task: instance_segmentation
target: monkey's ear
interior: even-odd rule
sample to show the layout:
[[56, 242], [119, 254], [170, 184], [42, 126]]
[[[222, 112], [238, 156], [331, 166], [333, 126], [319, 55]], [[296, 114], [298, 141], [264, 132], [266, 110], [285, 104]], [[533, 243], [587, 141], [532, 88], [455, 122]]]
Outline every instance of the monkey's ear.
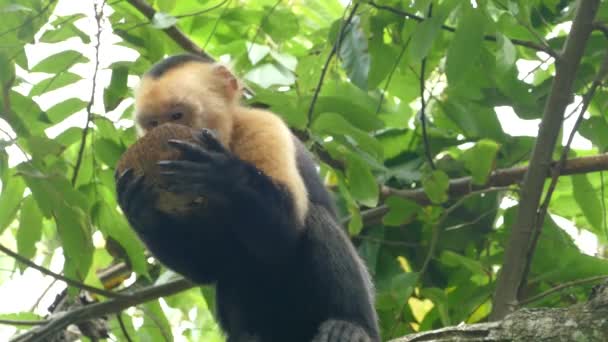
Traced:
[[226, 66], [219, 64], [215, 64], [213, 67], [213, 73], [218, 79], [223, 86], [223, 90], [227, 96], [229, 100], [233, 100], [237, 96], [239, 95], [241, 86], [239, 81], [234, 75]]

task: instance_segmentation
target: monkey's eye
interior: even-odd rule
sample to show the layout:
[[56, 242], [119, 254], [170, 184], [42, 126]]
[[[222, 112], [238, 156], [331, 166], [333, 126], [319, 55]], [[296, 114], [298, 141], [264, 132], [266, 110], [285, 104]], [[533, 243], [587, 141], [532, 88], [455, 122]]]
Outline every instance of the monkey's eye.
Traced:
[[176, 112], [171, 114], [171, 119], [174, 120], [178, 120], [182, 118], [183, 117], [183, 113], [179, 112]]
[[148, 121], [150, 122], [148, 123], [150, 127], [154, 127], [158, 126], [159, 122], [156, 120], [150, 120], [152, 121]]

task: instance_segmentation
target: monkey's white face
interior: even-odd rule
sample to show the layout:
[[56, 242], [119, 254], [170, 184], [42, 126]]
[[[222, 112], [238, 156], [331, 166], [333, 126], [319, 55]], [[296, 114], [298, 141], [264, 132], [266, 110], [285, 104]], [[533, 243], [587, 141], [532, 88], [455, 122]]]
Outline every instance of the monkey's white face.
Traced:
[[188, 63], [167, 72], [159, 78], [147, 77], [143, 78], [135, 94], [135, 118], [139, 135], [144, 135], [150, 130], [159, 125], [170, 122], [185, 125], [197, 129], [207, 128], [215, 131], [218, 135], [219, 140], [228, 148], [232, 131], [233, 120], [232, 111], [239, 101], [235, 97], [239, 94], [237, 86], [227, 69], [210, 64], [200, 63]]

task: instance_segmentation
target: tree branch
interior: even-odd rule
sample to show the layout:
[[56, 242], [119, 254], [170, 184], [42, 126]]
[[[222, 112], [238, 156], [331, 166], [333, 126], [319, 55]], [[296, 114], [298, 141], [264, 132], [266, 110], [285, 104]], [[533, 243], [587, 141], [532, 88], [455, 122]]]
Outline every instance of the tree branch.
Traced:
[[552, 170], [552, 177], [544, 199], [537, 215], [534, 227], [534, 233], [530, 245], [523, 275], [518, 292], [520, 295], [528, 276], [537, 243], [542, 231], [542, 226], [544, 222], [553, 193], [555, 191], [561, 171], [567, 159], [573, 139], [581, 124], [585, 114], [594, 96], [596, 91], [602, 83], [608, 72], [608, 53], [606, 53], [600, 69], [588, 91], [584, 94], [579, 114], [561, 154], [560, 160]]
[[502, 321], [474, 324], [462, 324], [435, 330], [412, 334], [392, 340], [391, 342], [432, 342], [446, 341], [511, 342], [522, 341], [608, 341], [608, 321], [606, 317], [608, 313], [608, 283], [595, 287], [590, 301], [565, 308], [537, 309], [521, 309], [505, 317]]
[[132, 306], [135, 306], [158, 298], [172, 295], [196, 286], [185, 279], [180, 279], [163, 284], [149, 287], [131, 292], [127, 297], [113, 299], [102, 302], [84, 306], [65, 312], [60, 312], [50, 317], [47, 324], [34, 328], [11, 340], [13, 342], [27, 342], [42, 341], [51, 336], [63, 330], [68, 326], [92, 319], [120, 312]]
[[563, 120], [565, 110], [570, 101], [572, 93], [572, 87], [587, 42], [593, 28], [592, 24], [599, 5], [599, 0], [582, 0], [579, 4], [572, 27], [565, 44], [561, 58], [557, 58], [556, 74], [549, 97], [546, 103], [541, 124], [528, 169], [521, 187], [521, 196], [517, 217], [510, 234], [505, 253], [503, 266], [499, 275], [494, 298], [493, 309], [490, 319], [494, 320], [503, 318], [513, 309], [517, 302], [519, 289], [523, 278], [530, 242], [533, 235], [533, 225], [536, 220], [539, 203], [543, 191], [544, 181], [551, 166], [551, 159]]
[[54, 278], [62, 281], [71, 286], [86, 290], [92, 293], [95, 293], [107, 297], [113, 298], [120, 297], [125, 297], [122, 294], [114, 292], [109, 291], [88, 285], [81, 282], [64, 276], [60, 274], [56, 273], [37, 264], [22, 256], [1, 244], [0, 245], [0, 251], [11, 257], [19, 262], [24, 264], [46, 275], [50, 276]]
[[[489, 178], [488, 183], [482, 186], [474, 185], [471, 177], [464, 177], [451, 180], [449, 185], [448, 194], [450, 198], [459, 198], [473, 191], [485, 189], [491, 187], [501, 187], [519, 183], [523, 178], [529, 168], [526, 166], [495, 170]], [[571, 159], [565, 162], [564, 166], [561, 170], [561, 175], [569, 175], [603, 171], [608, 170], [608, 153], [593, 156], [576, 158]], [[385, 198], [391, 195], [409, 199], [423, 205], [429, 204], [431, 202], [423, 189], [404, 190], [386, 187], [382, 187], [381, 194]], [[548, 163], [549, 168], [556, 167], [558, 161]], [[551, 173], [548, 169], [543, 177], [550, 177]]]

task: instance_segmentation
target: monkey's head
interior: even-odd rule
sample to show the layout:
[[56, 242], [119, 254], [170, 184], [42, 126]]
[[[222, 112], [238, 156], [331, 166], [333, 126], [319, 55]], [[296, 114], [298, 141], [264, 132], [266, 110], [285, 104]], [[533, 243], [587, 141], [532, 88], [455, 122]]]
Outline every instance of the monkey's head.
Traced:
[[142, 78], [139, 86], [135, 92], [135, 122], [140, 136], [144, 135], [153, 128], [162, 124], [170, 122], [183, 125], [197, 129], [207, 128], [216, 132], [220, 141], [227, 147], [230, 140], [233, 122], [231, 115], [236, 105], [238, 106], [242, 91], [241, 85], [237, 78], [223, 65], [208, 62], [201, 57], [194, 55], [177, 55], [169, 57], [153, 66]]

